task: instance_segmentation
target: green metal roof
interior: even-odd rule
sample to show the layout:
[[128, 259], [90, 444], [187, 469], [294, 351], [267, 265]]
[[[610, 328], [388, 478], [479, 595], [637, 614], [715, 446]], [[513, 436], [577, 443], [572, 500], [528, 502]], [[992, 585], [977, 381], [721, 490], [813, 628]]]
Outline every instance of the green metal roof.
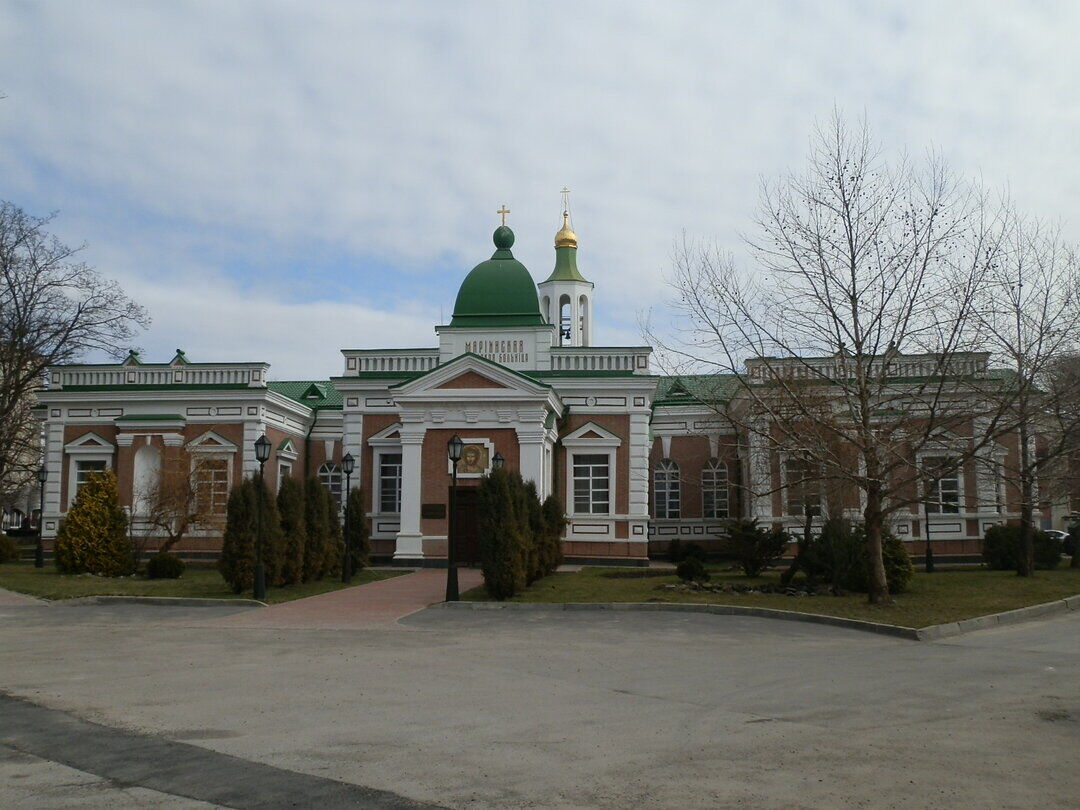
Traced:
[[510, 249], [514, 242], [514, 233], [504, 225], [494, 231], [493, 238], [496, 248], [490, 259], [479, 264], [466, 276], [459, 289], [450, 326], [455, 327], [513, 326], [542, 326], [546, 323], [540, 310], [535, 282], [526, 268], [514, 258]]
[[727, 374], [714, 374], [712, 375], [680, 375], [660, 378], [653, 403], [653, 407], [671, 407], [683, 405], [710, 404], [729, 401], [739, 388], [738, 376]]
[[589, 283], [581, 274], [577, 266], [576, 256], [578, 248], [566, 246], [556, 248], [556, 259], [555, 266], [551, 274], [545, 282], [558, 281], [576, 281]]
[[340, 410], [343, 406], [343, 399], [341, 394], [329, 381], [268, 381], [267, 388], [272, 391], [315, 410]]

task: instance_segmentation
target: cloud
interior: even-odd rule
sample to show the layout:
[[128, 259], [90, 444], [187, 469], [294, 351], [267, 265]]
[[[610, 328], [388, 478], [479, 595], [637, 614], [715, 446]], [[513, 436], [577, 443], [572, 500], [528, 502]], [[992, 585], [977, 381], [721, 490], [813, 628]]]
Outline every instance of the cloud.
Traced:
[[[341, 345], [386, 345], [394, 333], [365, 324], [404, 323], [450, 307], [460, 278], [489, 252], [496, 207], [506, 201], [517, 236], [515, 254], [542, 280], [553, 263], [552, 237], [559, 224], [558, 189], [570, 185], [583, 273], [596, 283], [598, 339], [635, 334], [636, 311], [662, 300], [670, 247], [683, 229], [737, 250], [756, 203], [758, 180], [800, 165], [811, 124], [838, 104], [854, 118], [865, 111], [888, 148], [939, 146], [964, 172], [982, 172], [990, 183], [1008, 183], [1023, 206], [1075, 226], [1080, 219], [1080, 167], [1073, 158], [1080, 108], [1070, 102], [1080, 57], [1072, 41], [1080, 15], [1073, 4], [653, 3], [476, 3], [230, 2], [70, 4], [0, 2], [0, 72], [8, 98], [0, 103], [0, 194], [34, 210], [63, 210], [58, 226], [70, 241], [90, 241], [90, 261], [127, 279], [157, 318], [149, 343], [203, 340], [211, 350], [243, 358], [251, 347], [278, 365], [319, 350], [332, 356]], [[281, 324], [250, 344], [226, 319], [253, 299], [272, 307]], [[356, 339], [324, 324], [331, 315], [357, 322]], [[309, 344], [313, 316], [324, 344]], [[193, 323], [205, 337], [187, 337]]]

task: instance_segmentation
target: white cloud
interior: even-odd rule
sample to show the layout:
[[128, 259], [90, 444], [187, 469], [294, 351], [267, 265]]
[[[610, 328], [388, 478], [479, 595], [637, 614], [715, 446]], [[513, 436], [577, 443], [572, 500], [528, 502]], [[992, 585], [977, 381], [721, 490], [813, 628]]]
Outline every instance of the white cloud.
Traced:
[[[828, 4], [772, 3], [218, 3], [17, 3], [0, 1], [0, 74], [8, 99], [0, 103], [0, 194], [36, 210], [63, 209], [63, 234], [91, 242], [94, 263], [123, 275], [156, 316], [151, 342], [177, 343], [164, 332], [198, 323], [213, 351], [243, 357], [254, 347], [279, 367], [285, 358], [361, 343], [327, 327], [326, 343], [306, 350], [311, 315], [347, 315], [318, 307], [349, 307], [361, 323], [379, 323], [367, 292], [380, 290], [379, 304], [419, 318], [452, 304], [447, 263], [459, 277], [489, 253], [495, 208], [507, 201], [518, 238], [515, 253], [542, 279], [552, 265], [559, 187], [570, 185], [581, 244], [580, 266], [597, 285], [598, 339], [634, 335], [635, 311], [661, 300], [670, 246], [682, 229], [736, 247], [755, 205], [759, 178], [800, 164], [810, 124], [838, 104], [855, 117], [865, 110], [889, 148], [940, 146], [962, 169], [1011, 186], [1018, 201], [1040, 214], [1080, 223], [1080, 167], [1074, 159], [1080, 109], [1072, 101], [1080, 56], [1073, 42], [1080, 8], [1070, 3]], [[254, 344], [244, 341], [214, 301], [247, 301], [253, 282], [226, 274], [240, 260], [249, 267], [273, 267], [255, 288], [283, 321]], [[304, 260], [309, 250], [340, 252], [346, 265], [335, 278]], [[179, 266], [204, 274], [191, 294], [176, 278]], [[307, 273], [334, 289], [323, 296], [301, 286]], [[374, 347], [391, 342], [380, 328], [362, 332]]]

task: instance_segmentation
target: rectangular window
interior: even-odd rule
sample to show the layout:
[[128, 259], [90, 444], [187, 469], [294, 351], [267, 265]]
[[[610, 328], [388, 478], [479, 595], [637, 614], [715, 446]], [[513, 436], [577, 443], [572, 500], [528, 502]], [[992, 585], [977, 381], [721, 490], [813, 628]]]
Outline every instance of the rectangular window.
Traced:
[[573, 475], [574, 514], [610, 514], [610, 478], [609, 457], [605, 454], [573, 454]]
[[805, 516], [807, 507], [822, 509], [822, 478], [820, 465], [805, 459], [789, 459], [785, 462], [786, 494], [786, 515], [791, 516]]
[[287, 478], [291, 477], [292, 465], [287, 463], [279, 463], [278, 480], [278, 490], [280, 490], [283, 481]]
[[960, 482], [958, 470], [952, 469], [955, 464], [954, 460], [942, 457], [922, 459], [924, 474], [928, 477], [937, 477], [936, 481], [930, 482], [927, 487], [926, 500], [926, 512], [933, 514], [955, 514], [960, 512]]
[[227, 505], [229, 484], [228, 475], [228, 459], [200, 459], [195, 462], [192, 477], [195, 490], [196, 507], [200, 514], [206, 516], [225, 515]]
[[400, 514], [401, 506], [402, 454], [380, 454], [379, 459], [379, 511], [383, 514]]
[[75, 463], [75, 495], [88, 480], [92, 474], [104, 472], [107, 468], [107, 462], [104, 460], [77, 460]]

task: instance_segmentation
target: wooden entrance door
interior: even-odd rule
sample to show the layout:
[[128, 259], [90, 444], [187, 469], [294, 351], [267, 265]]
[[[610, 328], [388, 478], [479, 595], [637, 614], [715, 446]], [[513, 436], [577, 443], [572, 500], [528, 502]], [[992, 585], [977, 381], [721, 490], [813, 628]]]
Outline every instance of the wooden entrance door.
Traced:
[[[456, 507], [455, 560], [460, 565], [474, 565], [480, 563], [478, 507], [478, 491], [476, 487], [464, 487], [458, 486], [457, 491]], [[451, 486], [449, 495], [452, 499], [455, 490]]]

